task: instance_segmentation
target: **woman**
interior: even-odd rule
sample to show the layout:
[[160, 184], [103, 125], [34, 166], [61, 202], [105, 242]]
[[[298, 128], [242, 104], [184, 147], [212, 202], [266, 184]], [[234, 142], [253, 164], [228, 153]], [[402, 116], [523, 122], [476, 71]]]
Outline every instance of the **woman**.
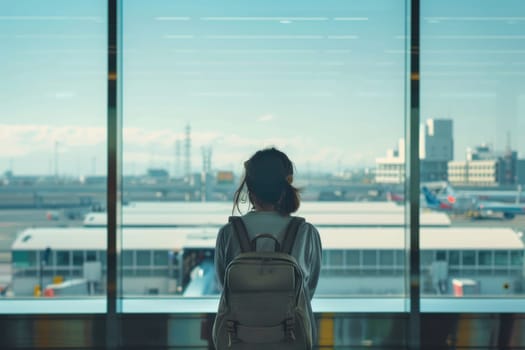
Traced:
[[[299, 190], [292, 185], [293, 179], [293, 165], [287, 155], [275, 148], [268, 148], [256, 152], [244, 165], [245, 169], [245, 174], [234, 196], [234, 208], [240, 212], [239, 203], [248, 199], [253, 208], [241, 217], [251, 240], [259, 233], [271, 233], [281, 244], [287, 226], [292, 218], [291, 214], [298, 210], [300, 203]], [[318, 281], [321, 263], [322, 251], [321, 243], [318, 231], [311, 223], [304, 222], [299, 228], [291, 253], [296, 260], [302, 270], [305, 294], [310, 301], [314, 294]], [[215, 251], [215, 265], [218, 282], [222, 287], [226, 268], [233, 258], [241, 252], [239, 243], [233, 231], [232, 224], [228, 223], [221, 228], [218, 234]], [[257, 240], [257, 251], [273, 251], [275, 242], [270, 239]], [[309, 312], [312, 323], [312, 331], [313, 339], [316, 339], [315, 321], [310, 307]]]

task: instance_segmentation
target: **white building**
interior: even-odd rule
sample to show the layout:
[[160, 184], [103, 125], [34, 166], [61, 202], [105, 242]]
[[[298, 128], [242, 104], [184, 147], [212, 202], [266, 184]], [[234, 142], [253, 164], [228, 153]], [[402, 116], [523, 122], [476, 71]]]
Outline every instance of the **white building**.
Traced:
[[[447, 180], [447, 163], [453, 159], [453, 127], [452, 120], [446, 119], [428, 119], [424, 125], [422, 125], [420, 135], [420, 175], [421, 181], [438, 181]], [[399, 184], [404, 182], [405, 174], [405, 144], [404, 139], [400, 139], [396, 150], [388, 150], [386, 157], [376, 159], [376, 182], [380, 183]]]
[[455, 184], [482, 186], [494, 186], [498, 184], [498, 160], [491, 160], [455, 161], [448, 163], [448, 178], [450, 183]]
[[448, 179], [450, 183], [458, 185], [487, 186], [495, 186], [505, 184], [514, 184], [518, 182], [518, 169], [517, 152], [509, 150], [502, 152], [494, 152], [491, 146], [483, 143], [482, 145], [467, 149], [465, 161], [454, 161], [448, 162]]
[[[517, 233], [508, 228], [458, 227], [422, 227], [420, 232], [422, 293], [428, 295], [452, 295], [452, 284], [454, 279], [471, 279], [479, 286], [477, 294], [496, 296], [521, 293], [523, 289], [523, 259], [524, 245]], [[218, 294], [214, 281], [213, 256], [218, 228], [202, 227], [178, 227], [174, 228], [124, 228], [122, 234], [122, 250], [119, 255], [119, 283], [124, 296], [165, 295], [176, 295], [197, 296]], [[407, 266], [406, 228], [401, 225], [380, 227], [375, 225], [358, 227], [327, 227], [320, 230], [323, 252], [321, 274], [316, 296], [350, 295], [404, 295], [405, 289]], [[31, 296], [37, 284], [42, 283], [46, 290], [53, 286], [89, 281], [86, 264], [99, 262], [95, 280], [91, 278], [93, 287], [90, 293], [86, 282], [83, 290], [75, 290], [75, 295], [104, 295], [106, 291], [106, 228], [38, 228], [24, 230], [12, 245], [12, 286], [15, 296]], [[42, 256], [48, 247], [51, 249], [47, 263], [41, 266]], [[386, 214], [374, 215], [376, 220], [383, 221]]]
[[376, 159], [376, 167], [375, 180], [377, 183], [398, 184], [403, 183], [405, 178], [405, 143], [403, 138], [398, 141], [398, 149], [388, 149], [386, 157]]

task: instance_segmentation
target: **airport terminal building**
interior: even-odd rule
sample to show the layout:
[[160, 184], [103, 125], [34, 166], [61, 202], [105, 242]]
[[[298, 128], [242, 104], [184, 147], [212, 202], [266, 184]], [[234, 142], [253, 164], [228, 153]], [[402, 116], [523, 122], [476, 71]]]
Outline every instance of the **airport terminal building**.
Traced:
[[[124, 212], [124, 222], [120, 238], [122, 246], [119, 262], [123, 295], [131, 296], [155, 295], [162, 296], [201, 296], [218, 294], [213, 263], [216, 235], [225, 215], [214, 212], [221, 209], [220, 205], [212, 204], [207, 207], [201, 204], [201, 212], [194, 216], [185, 214], [168, 214], [174, 207], [162, 209], [162, 205], [140, 208], [131, 208]], [[330, 203], [312, 203], [303, 209], [306, 217], [317, 224], [321, 235], [323, 250], [322, 270], [317, 295], [403, 295], [405, 288], [404, 272], [406, 267], [405, 229], [403, 225], [403, 207], [391, 203], [347, 204], [347, 209], [354, 212], [334, 213]], [[452, 227], [446, 213], [424, 212], [421, 217], [421, 293], [428, 295], [454, 295], [454, 281], [468, 281], [476, 286], [470, 293], [488, 296], [522, 293], [524, 276], [523, 257], [524, 245], [518, 234], [509, 228]], [[36, 286], [42, 283], [45, 289], [53, 289], [52, 295], [104, 295], [106, 291], [106, 263], [105, 258], [106, 234], [104, 213], [93, 213], [86, 216], [84, 228], [32, 228], [20, 233], [12, 246], [12, 279], [13, 291], [16, 296], [33, 296]]]

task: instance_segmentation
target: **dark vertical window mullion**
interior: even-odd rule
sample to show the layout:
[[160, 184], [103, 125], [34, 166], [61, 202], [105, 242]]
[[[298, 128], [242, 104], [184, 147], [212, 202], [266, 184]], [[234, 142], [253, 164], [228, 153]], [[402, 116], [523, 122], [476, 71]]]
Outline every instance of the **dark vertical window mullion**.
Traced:
[[410, 111], [407, 131], [409, 142], [407, 142], [407, 164], [408, 168], [409, 218], [408, 256], [409, 266], [409, 291], [410, 301], [409, 328], [408, 341], [409, 349], [417, 350], [421, 348], [420, 281], [420, 172], [419, 145], [420, 115], [420, 0], [411, 0], [410, 3], [410, 84], [409, 90], [410, 102]]
[[117, 235], [118, 185], [119, 136], [118, 109], [117, 103], [118, 99], [117, 70], [118, 66], [117, 62], [118, 44], [117, 40], [118, 30], [118, 10], [117, 6], [118, 0], [108, 0], [108, 19], [107, 17], [108, 25], [108, 62], [107, 129], [107, 224], [107, 290], [106, 349], [115, 349], [119, 347], [120, 341], [120, 334], [117, 313], [117, 290], [118, 286], [117, 281]]

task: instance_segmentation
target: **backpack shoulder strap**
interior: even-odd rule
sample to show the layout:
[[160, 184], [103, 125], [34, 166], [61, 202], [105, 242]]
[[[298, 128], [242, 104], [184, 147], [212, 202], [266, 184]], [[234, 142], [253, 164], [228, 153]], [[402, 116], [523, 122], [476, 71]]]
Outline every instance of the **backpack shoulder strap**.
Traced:
[[240, 244], [241, 252], [248, 252], [252, 251], [250, 242], [246, 227], [240, 216], [230, 216], [229, 221], [232, 225], [235, 233], [237, 237], [239, 244]]
[[285, 235], [283, 239], [283, 242], [281, 246], [281, 252], [288, 253], [286, 254], [291, 254], [292, 248], [299, 228], [305, 221], [305, 219], [301, 217], [297, 217], [293, 216], [290, 221], [286, 229]]

